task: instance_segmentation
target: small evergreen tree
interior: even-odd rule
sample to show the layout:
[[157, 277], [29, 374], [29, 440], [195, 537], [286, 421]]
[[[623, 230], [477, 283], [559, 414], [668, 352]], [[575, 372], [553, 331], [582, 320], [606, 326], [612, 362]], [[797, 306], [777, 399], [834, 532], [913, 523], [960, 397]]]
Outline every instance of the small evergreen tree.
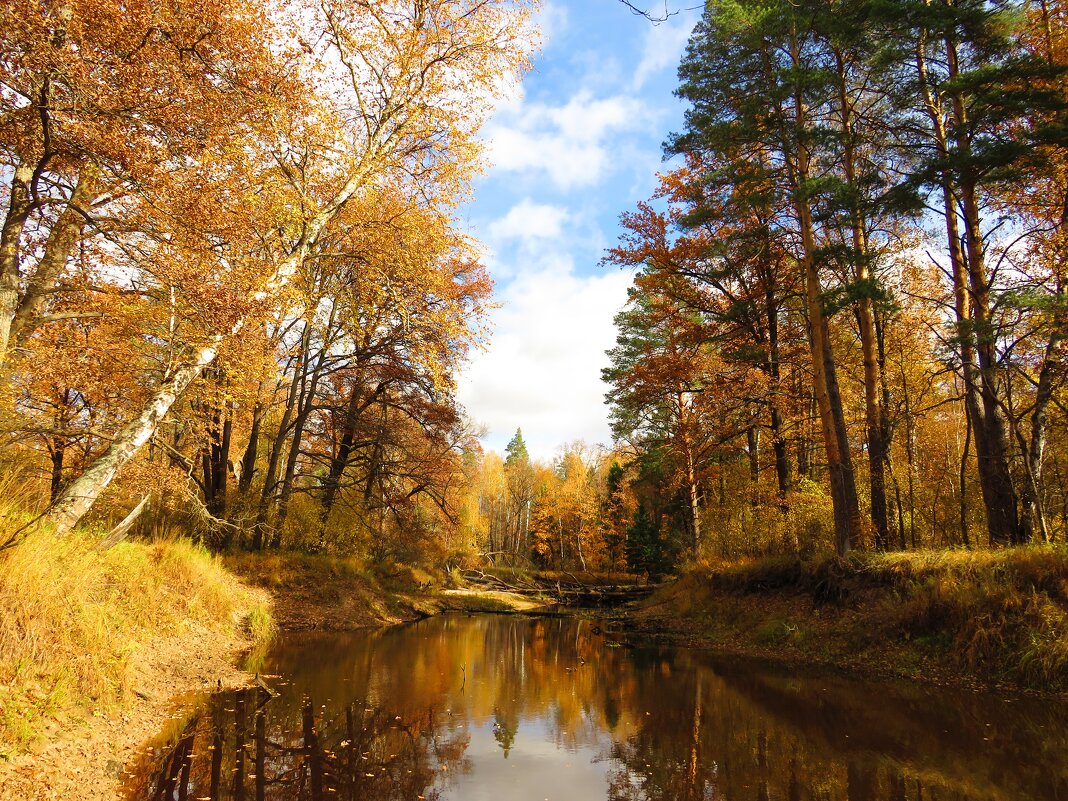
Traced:
[[626, 556], [629, 570], [634, 573], [649, 572], [649, 564], [653, 556], [657, 534], [644, 503], [640, 502], [636, 510], [633, 521], [626, 533]]
[[528, 451], [522, 436], [521, 428], [517, 428], [516, 433], [506, 447], [506, 466], [513, 467], [515, 466], [528, 465], [530, 461]]
[[625, 557], [626, 533], [627, 526], [625, 502], [624, 469], [614, 460], [608, 471], [606, 479], [607, 490], [602, 516], [605, 543], [608, 554], [609, 569], [615, 569]]

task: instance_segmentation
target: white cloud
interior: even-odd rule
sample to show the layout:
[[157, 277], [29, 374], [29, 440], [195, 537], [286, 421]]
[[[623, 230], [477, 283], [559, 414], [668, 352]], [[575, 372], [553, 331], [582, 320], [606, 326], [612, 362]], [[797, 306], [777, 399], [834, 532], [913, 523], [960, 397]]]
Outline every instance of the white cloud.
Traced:
[[621, 95], [598, 98], [583, 89], [570, 98], [566, 104], [554, 106], [542, 103], [520, 103], [503, 108], [486, 130], [490, 160], [496, 170], [515, 172], [546, 172], [557, 188], [564, 190], [597, 184], [617, 163], [611, 157], [610, 140], [622, 133], [646, 127], [652, 116], [641, 101]]
[[[577, 23], [569, 24], [564, 2], [553, 0], [542, 19], [546, 42], [544, 68], [527, 77], [528, 97], [517, 91], [510, 93], [483, 131], [490, 169], [479, 206], [472, 232], [486, 242], [484, 260], [497, 282], [500, 307], [491, 314], [493, 334], [487, 351], [476, 354], [459, 378], [459, 398], [475, 421], [488, 427], [485, 445], [501, 451], [520, 426], [533, 456], [552, 459], [561, 444], [578, 439], [608, 443], [610, 436], [600, 372], [608, 364], [605, 351], [615, 344], [614, 314], [624, 305], [632, 276], [618, 271], [585, 275], [613, 240], [613, 217], [649, 192], [660, 163], [659, 143], [677, 115], [678, 105], [664, 89], [665, 72], [677, 64], [696, 16], [673, 18], [669, 24], [647, 28], [625, 51], [630, 61], [622, 66], [616, 49], [595, 46]], [[570, 3], [577, 21], [580, 4]]]
[[666, 23], [648, 27], [643, 43], [641, 59], [634, 73], [632, 88], [636, 91], [640, 90], [648, 78], [668, 68], [674, 69], [679, 63], [691, 32], [696, 22], [696, 16], [690, 12], [673, 17]]
[[564, 221], [568, 215], [567, 210], [558, 206], [536, 203], [527, 198], [511, 208], [504, 217], [490, 224], [488, 231], [490, 236], [496, 239], [516, 239], [526, 241], [542, 238], [555, 238], [561, 235]]
[[550, 2], [543, 2], [537, 21], [542, 37], [543, 45], [547, 46], [556, 37], [566, 32], [570, 24], [568, 9], [556, 3]]
[[500, 450], [520, 426], [531, 454], [536, 458], [551, 459], [561, 443], [578, 439], [607, 443], [610, 439], [604, 396], [607, 388], [600, 380], [600, 370], [607, 365], [606, 350], [614, 345], [616, 333], [612, 318], [624, 303], [631, 276], [620, 271], [591, 276], [576, 276], [566, 257], [519, 274], [500, 296], [503, 306], [494, 313], [495, 332], [488, 350], [476, 356], [460, 378], [459, 398], [472, 418], [488, 427], [487, 446]]

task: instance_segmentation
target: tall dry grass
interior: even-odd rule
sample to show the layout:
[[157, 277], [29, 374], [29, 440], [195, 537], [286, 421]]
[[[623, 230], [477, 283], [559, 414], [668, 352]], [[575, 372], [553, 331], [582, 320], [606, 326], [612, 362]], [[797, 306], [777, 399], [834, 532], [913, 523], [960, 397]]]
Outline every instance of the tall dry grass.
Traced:
[[[833, 558], [802, 560], [792, 557], [773, 557], [732, 562], [711, 560], [698, 566], [680, 580], [670, 599], [671, 607], [686, 618], [715, 617], [724, 598], [736, 600], [752, 611], [744, 619], [755, 631], [760, 628], [761, 596], [793, 601], [796, 618], [819, 632], [816, 645], [834, 643], [843, 652], [857, 647], [889, 652], [895, 648], [986, 680], [1051, 691], [1068, 691], [1068, 548], [1061, 544], [987, 550], [946, 549], [877, 554], [860, 552], [844, 560]], [[851, 613], [839, 618], [835, 610]]]
[[892, 589], [892, 595], [882, 604], [886, 626], [912, 637], [926, 638], [935, 647], [944, 647], [956, 665], [990, 679], [1006, 681], [1037, 689], [1062, 691], [1068, 689], [1068, 550], [1062, 546], [1036, 546], [994, 550], [955, 550], [872, 556], [865, 562], [873, 581]]
[[[205, 549], [182, 539], [152, 543], [124, 542], [107, 551], [96, 549], [97, 537], [83, 531], [61, 540], [44, 531], [35, 531], [13, 548], [0, 552], [0, 752], [19, 750], [37, 737], [49, 721], [57, 717], [76, 716], [121, 704], [131, 691], [129, 669], [131, 656], [161, 634], [179, 634], [192, 625], [229, 633], [247, 629], [255, 637], [268, 637], [273, 623], [258, 594], [249, 591]], [[0, 543], [28, 517], [19, 510], [20, 492], [3, 493], [5, 481], [0, 480]]]

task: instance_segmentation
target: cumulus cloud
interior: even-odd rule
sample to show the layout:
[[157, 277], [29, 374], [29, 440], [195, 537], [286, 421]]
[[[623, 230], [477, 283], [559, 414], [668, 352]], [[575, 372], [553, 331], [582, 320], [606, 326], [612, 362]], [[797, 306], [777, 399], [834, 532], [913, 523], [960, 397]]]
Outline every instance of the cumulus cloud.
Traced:
[[589, 276], [577, 276], [565, 256], [519, 275], [504, 289], [493, 321], [495, 330], [489, 349], [477, 355], [460, 378], [459, 397], [473, 419], [487, 427], [486, 445], [501, 451], [516, 429], [521, 426], [532, 457], [550, 459], [562, 443], [578, 439], [608, 443], [610, 439], [604, 402], [606, 387], [600, 379], [600, 370], [608, 364], [605, 351], [614, 344], [616, 333], [612, 318], [625, 302], [631, 276], [621, 271]]
[[641, 100], [622, 95], [597, 98], [587, 90], [581, 90], [562, 105], [528, 102], [505, 106], [487, 129], [489, 159], [496, 170], [512, 172], [544, 172], [559, 190], [595, 185], [613, 168], [611, 140], [619, 134], [641, 128], [649, 123], [650, 115]]
[[527, 198], [511, 208], [504, 217], [489, 224], [488, 233], [492, 238], [500, 240], [516, 239], [525, 241], [542, 238], [555, 238], [561, 235], [564, 221], [568, 215], [567, 209], [553, 205], [536, 203]]

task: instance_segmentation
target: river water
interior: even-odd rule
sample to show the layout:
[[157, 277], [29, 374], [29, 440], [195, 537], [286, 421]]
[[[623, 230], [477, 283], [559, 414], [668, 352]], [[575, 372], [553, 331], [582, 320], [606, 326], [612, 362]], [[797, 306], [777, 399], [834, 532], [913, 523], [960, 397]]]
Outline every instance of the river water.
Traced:
[[214, 694], [160, 735], [128, 780], [129, 799], [417, 801], [882, 801], [1068, 800], [1068, 708], [1061, 704], [805, 672], [683, 648], [618, 644], [593, 621], [575, 618], [450, 614], [395, 628], [354, 633], [288, 635], [275, 644], [260, 668], [278, 695], [270, 700], [259, 690]]

